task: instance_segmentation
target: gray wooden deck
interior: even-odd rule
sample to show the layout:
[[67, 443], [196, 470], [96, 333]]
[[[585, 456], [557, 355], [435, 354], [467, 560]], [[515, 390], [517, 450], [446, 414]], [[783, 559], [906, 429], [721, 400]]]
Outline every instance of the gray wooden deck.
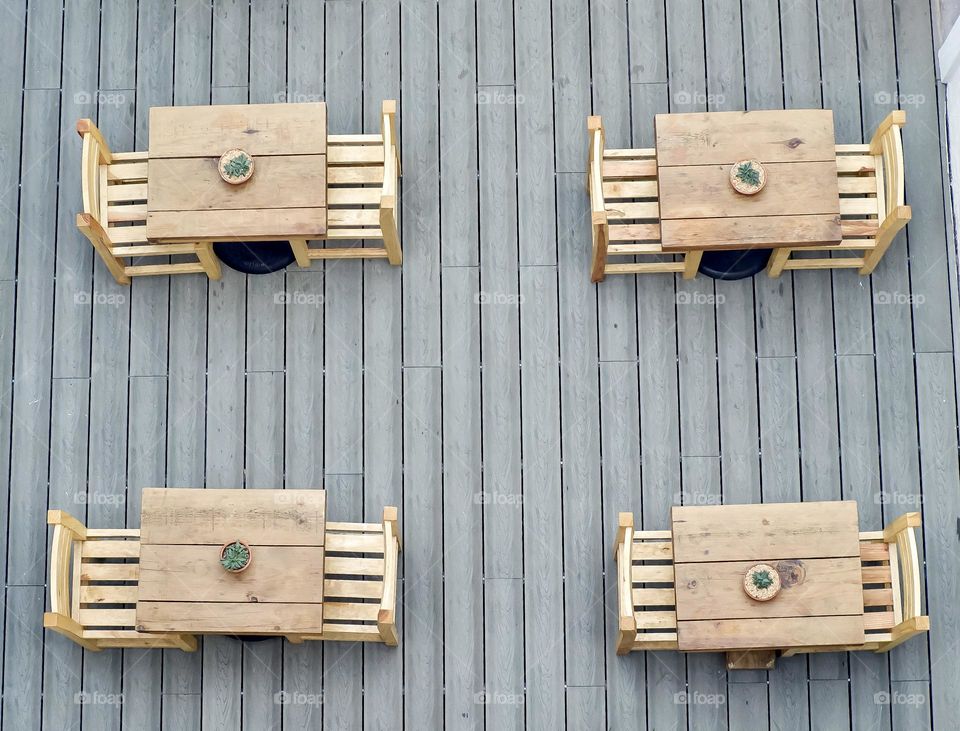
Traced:
[[[930, 8], [917, 0], [354, 0], [65, 0], [0, 0], [0, 429], [5, 581], [1, 724], [16, 729], [507, 728], [957, 729], [960, 725], [957, 401], [957, 264], [945, 210], [942, 91], [935, 83]], [[136, 524], [144, 486], [310, 487], [324, 484], [337, 520], [377, 518], [383, 504], [399, 504], [403, 535], [400, 649], [204, 639], [201, 651], [83, 651], [57, 635], [43, 635], [48, 506], [67, 509], [96, 527]], [[117, 286], [72, 223], [79, 204], [77, 117], [92, 116], [117, 150], [145, 149], [150, 105], [327, 100], [331, 132], [375, 131], [382, 98], [400, 99], [403, 267], [341, 261], [246, 280], [230, 270], [215, 284], [198, 275]], [[650, 145], [654, 112], [823, 106], [834, 110], [840, 142], [859, 142], [898, 103], [909, 111], [904, 138], [913, 221], [871, 279], [816, 271], [733, 283], [654, 276], [588, 283], [589, 220], [584, 185], [587, 114], [603, 114], [610, 146]], [[925, 587], [933, 631], [886, 656], [835, 654], [781, 660], [774, 672], [726, 673], [721, 655], [615, 654], [611, 543], [618, 510], [633, 510], [644, 528], [665, 527], [670, 504], [857, 498], [864, 529], [922, 505], [924, 553], [938, 573]]]

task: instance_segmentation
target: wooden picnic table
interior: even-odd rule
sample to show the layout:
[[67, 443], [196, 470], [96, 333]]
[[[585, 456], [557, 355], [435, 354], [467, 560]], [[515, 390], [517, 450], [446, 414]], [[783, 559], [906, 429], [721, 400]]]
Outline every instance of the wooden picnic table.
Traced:
[[[215, 633], [269, 635], [319, 635], [323, 633], [325, 524], [325, 490], [187, 489], [147, 489], [143, 490], [141, 514], [140, 565], [136, 610], [136, 629], [142, 632]], [[219, 564], [222, 545], [238, 540], [250, 546], [252, 561], [242, 573], [230, 573]]]
[[[678, 649], [685, 651], [804, 647], [823, 645], [854, 645], [864, 643], [864, 611], [857, 506], [854, 501], [775, 504], [703, 506], [673, 506], [671, 525], [675, 576]], [[781, 591], [770, 601], [756, 601], [744, 591], [744, 575], [755, 564], [767, 564], [777, 571], [782, 582]]]
[[[325, 237], [327, 230], [327, 110], [324, 102], [308, 103], [164, 107], [150, 108], [146, 235], [149, 240], [163, 242], [290, 240], [292, 244]], [[240, 186], [223, 181], [218, 168], [220, 156], [231, 149], [243, 149], [254, 161], [254, 175]]]
[[[656, 146], [656, 169], [658, 185], [661, 245], [664, 251], [714, 250], [813, 246], [840, 243], [842, 237], [833, 114], [830, 110], [771, 110], [767, 111], [658, 114], [655, 118]], [[730, 168], [742, 160], [759, 160], [766, 172], [766, 186], [753, 196], [736, 192], [730, 184]]]

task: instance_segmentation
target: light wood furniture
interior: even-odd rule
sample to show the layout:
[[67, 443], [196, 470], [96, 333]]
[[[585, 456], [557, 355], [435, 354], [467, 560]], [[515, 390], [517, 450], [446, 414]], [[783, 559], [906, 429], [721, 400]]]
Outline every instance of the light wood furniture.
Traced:
[[[383, 101], [380, 134], [327, 135], [325, 103], [152, 108], [149, 153], [111, 153], [93, 122], [84, 119], [77, 125], [84, 137], [84, 213], [78, 216], [78, 227], [88, 236], [118, 282], [126, 284], [135, 275], [206, 272], [210, 278], [220, 278], [220, 264], [211, 247], [217, 241], [289, 240], [298, 265], [307, 268], [316, 259], [385, 259], [394, 266], [402, 263], [397, 215], [400, 169], [395, 100]], [[247, 150], [255, 160], [254, 177], [239, 186], [221, 180], [216, 162], [223, 152], [233, 147]], [[122, 257], [166, 257], [179, 254], [195, 255], [197, 262], [125, 266]], [[359, 240], [381, 240], [380, 246], [316, 246], [316, 241]]]
[[[634, 650], [726, 651], [729, 669], [772, 668], [776, 656], [810, 652], [858, 650], [887, 651], [918, 633], [929, 630], [929, 618], [921, 614], [921, 585], [915, 531], [920, 524], [919, 513], [906, 513], [880, 532], [857, 532], [855, 503], [835, 502], [674, 508], [671, 531], [634, 531], [633, 514], [621, 513], [615, 547], [618, 593], [618, 655]], [[749, 600], [742, 588], [743, 573], [752, 565], [761, 561], [776, 566], [783, 586], [778, 596], [766, 603]]]
[[[311, 103], [160, 107], [150, 108], [148, 168], [147, 238], [161, 242], [288, 240], [322, 239], [327, 229], [326, 188], [327, 113], [324, 102]], [[219, 169], [220, 156], [229, 149], [243, 149], [255, 163], [253, 176], [243, 184], [233, 186], [222, 179]]]
[[79, 521], [64, 511], [50, 510], [47, 519], [48, 524], [54, 526], [51, 552], [49, 591], [51, 611], [43, 613], [43, 626], [66, 636], [89, 650], [96, 651], [106, 648], [145, 647], [176, 648], [192, 652], [197, 646], [196, 638], [187, 632], [155, 633], [136, 631], [135, 610], [140, 574], [140, 529], [88, 529]]
[[[327, 522], [324, 490], [256, 490], [146, 489], [142, 497], [141, 530], [89, 531], [61, 512], [51, 510], [51, 522], [57, 518], [51, 564], [51, 596], [53, 611], [44, 617], [45, 625], [88, 647], [141, 646], [196, 648], [195, 634], [264, 635], [282, 636], [295, 643], [307, 640], [371, 641], [396, 646], [397, 563], [401, 545], [396, 507], [385, 507], [381, 523]], [[104, 540], [88, 553], [75, 553], [86, 572], [90, 561], [128, 555], [139, 560], [122, 568], [123, 587], [87, 589], [88, 576], [63, 555], [62, 539], [77, 534]], [[229, 573], [218, 564], [222, 545], [239, 539], [251, 546], [252, 561], [242, 573]], [[95, 615], [86, 602], [103, 601], [123, 598], [123, 614], [98, 609]], [[106, 581], [122, 577], [114, 559], [102, 571]], [[75, 596], [80, 614], [66, 612]], [[115, 545], [117, 535], [127, 538], [124, 546]], [[123, 619], [123, 633], [111, 625]], [[110, 621], [111, 634], [100, 631]], [[79, 587], [68, 594], [72, 581]]]
[[[148, 241], [146, 228], [147, 210], [147, 152], [113, 153], [98, 129], [90, 119], [80, 119], [76, 128], [82, 139], [81, 182], [83, 211], [77, 215], [76, 226], [87, 237], [118, 283], [129, 284], [131, 277], [204, 272], [213, 280], [221, 277], [220, 265], [209, 243], [185, 242], [174, 244], [159, 244]], [[189, 256], [193, 261], [174, 263], [168, 261], [170, 255]], [[137, 259], [138, 263], [128, 263], [132, 259]]]
[[[841, 242], [835, 156], [833, 113], [828, 110], [765, 111], [658, 114], [655, 118], [656, 159], [659, 194], [662, 244], [665, 250], [710, 250], [767, 248], [784, 243], [797, 247]], [[743, 159], [756, 159], [766, 170], [766, 186], [756, 195], [740, 195], [730, 184], [731, 167]]]
[[810, 269], [855, 268], [862, 277], [872, 273], [900, 230], [909, 222], [912, 216], [911, 208], [904, 203], [904, 165], [901, 133], [906, 117], [904, 110], [894, 110], [882, 121], [869, 144], [837, 145], [836, 158], [843, 239], [839, 246], [806, 248], [807, 251], [838, 252], [840, 256], [792, 257], [794, 249], [787, 247], [776, 247], [768, 265], [768, 273], [776, 278], [785, 270]]
[[[597, 282], [612, 274], [680, 272], [686, 278], [696, 277], [706, 240], [715, 248], [772, 247], [767, 273], [775, 277], [788, 269], [856, 268], [862, 276], [870, 274], [912, 214], [905, 202], [901, 132], [906, 113], [897, 109], [883, 121], [869, 145], [835, 145], [825, 120], [830, 111], [769, 112], [784, 120], [784, 135], [748, 133], [752, 151], [736, 146], [737, 140], [714, 129], [708, 135], [675, 128], [673, 118], [748, 118], [761, 112], [696, 115], [658, 115], [662, 164], [658, 165], [657, 149], [606, 149], [601, 117], [589, 117], [588, 190], [591, 202], [592, 228], [591, 280]], [[777, 155], [796, 161], [767, 164], [767, 186], [755, 196], [742, 196], [732, 191], [723, 176], [724, 160], [752, 157], [769, 160]], [[809, 128], [802, 144], [797, 144], [789, 129], [799, 129], [799, 118]], [[811, 208], [831, 209], [817, 214], [797, 213], [804, 199]], [[839, 238], [832, 223], [834, 196], [838, 196]], [[778, 227], [796, 242], [784, 247], [777, 232]], [[827, 183], [827, 168], [837, 179]], [[691, 167], [693, 156], [704, 164]], [[700, 190], [704, 196], [693, 196], [690, 190]], [[833, 155], [823, 153], [832, 144]], [[750, 216], [738, 215], [745, 207]], [[820, 257], [800, 252], [818, 252]]]
[[[603, 281], [607, 274], [625, 274], [679, 272], [687, 279], [695, 277], [700, 264], [702, 251], [666, 252], [661, 242], [659, 202], [654, 149], [606, 149], [602, 117], [592, 116], [587, 120], [590, 143], [588, 154], [587, 185], [591, 206], [592, 253], [591, 260], [591, 281]], [[675, 261], [672, 254], [680, 254]]]

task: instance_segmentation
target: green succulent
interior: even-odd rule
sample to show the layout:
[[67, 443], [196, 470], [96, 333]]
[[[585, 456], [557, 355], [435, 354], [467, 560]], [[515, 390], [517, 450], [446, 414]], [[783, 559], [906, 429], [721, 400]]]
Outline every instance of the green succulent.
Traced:
[[735, 174], [736, 178], [746, 184], [754, 187], [760, 185], [760, 172], [756, 169], [752, 163], [746, 162], [739, 165]]
[[238, 541], [228, 545], [224, 551], [220, 562], [223, 567], [230, 571], [237, 571], [246, 566], [250, 559], [250, 553], [248, 548]]
[[751, 578], [754, 586], [761, 590], [766, 589], [773, 585], [774, 581], [769, 571], [763, 570], [754, 573]]
[[243, 153], [235, 156], [224, 165], [224, 172], [228, 177], [235, 178], [243, 177], [250, 170], [251, 162], [249, 157]]

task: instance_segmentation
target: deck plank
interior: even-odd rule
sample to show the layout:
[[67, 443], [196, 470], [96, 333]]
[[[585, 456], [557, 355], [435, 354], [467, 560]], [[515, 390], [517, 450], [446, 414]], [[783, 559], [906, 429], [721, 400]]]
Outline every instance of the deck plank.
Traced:
[[483, 728], [483, 710], [475, 701], [484, 690], [483, 573], [483, 504], [476, 498], [483, 493], [480, 340], [480, 307], [473, 295], [480, 287], [478, 267], [448, 266], [443, 269], [443, 416], [443, 472], [445, 499], [443, 515], [444, 551], [457, 558], [458, 569], [445, 574], [445, 589], [462, 599], [444, 604], [444, 662], [446, 669], [444, 722], [447, 726], [461, 724], [467, 728]]
[[[632, 510], [640, 528], [663, 528], [673, 503], [775, 501], [845, 497], [859, 500], [861, 526], [874, 529], [904, 510], [925, 507], [920, 551], [935, 563], [956, 547], [957, 407], [953, 357], [955, 262], [944, 215], [942, 119], [928, 9], [909, 2], [629, 0], [410, 1], [161, 0], [155, 3], [79, 0], [60, 5], [2, 0], [0, 138], [0, 238], [19, 243], [0, 252], [0, 433], [7, 592], [3, 726], [192, 729], [291, 727], [439, 727], [660, 728], [957, 727], [957, 675], [948, 648], [958, 584], [950, 579], [926, 584], [933, 640], [915, 639], [886, 656], [861, 653], [778, 659], [775, 671], [726, 673], [722, 656], [661, 652], [614, 656], [611, 533], [619, 510]], [[403, 546], [398, 611], [401, 646], [271, 642], [246, 646], [227, 638], [205, 637], [200, 652], [133, 650], [90, 653], [39, 627], [48, 537], [43, 508], [63, 507], [94, 526], [138, 524], [140, 490], [148, 484], [175, 486], [326, 487], [342, 520], [379, 520], [383, 504], [399, 505]], [[118, 287], [74, 226], [79, 205], [77, 117], [95, 118], [115, 150], [145, 149], [150, 105], [326, 100], [333, 131], [378, 133], [382, 98], [400, 100], [402, 271], [376, 261], [319, 264], [266, 277], [154, 277]], [[864, 140], [891, 107], [906, 108], [907, 195], [915, 216], [870, 280], [851, 272], [797, 272], [745, 282], [681, 281], [672, 276], [612, 277], [596, 288], [587, 283], [584, 171], [587, 114], [603, 115], [609, 147], [650, 146], [657, 111], [832, 107], [840, 143]], [[504, 294], [513, 304], [481, 307], [473, 297], [482, 290]], [[101, 700], [124, 691], [127, 703], [75, 703], [81, 689]], [[521, 497], [516, 505], [482, 503], [483, 492]]]
[[564, 647], [556, 641], [553, 627], [540, 619], [556, 610], [555, 598], [563, 592], [563, 522], [560, 502], [556, 498], [562, 491], [561, 456], [558, 285], [556, 268], [552, 266], [520, 266], [520, 291], [523, 301], [520, 311], [521, 350], [524, 360], [521, 372], [523, 479], [523, 555], [525, 580], [524, 619], [527, 695], [525, 700], [527, 725], [531, 727], [558, 728], [564, 726], [564, 706], [556, 701], [564, 692]]
[[[380, 520], [384, 506], [402, 506], [403, 479], [402, 376], [401, 271], [376, 260], [363, 264], [364, 392], [363, 397], [364, 431], [364, 519]], [[400, 7], [391, 0], [375, 0], [364, 4], [364, 36], [378, 38], [377, 44], [364, 44], [364, 99], [364, 132], [379, 133], [382, 125], [381, 102], [385, 99], [400, 100]], [[364, 722], [368, 727], [388, 727], [403, 715], [403, 654], [379, 644], [367, 643], [363, 649]], [[403, 620], [402, 601], [397, 604], [397, 622], [400, 627]], [[404, 534], [405, 523], [401, 514], [400, 533]]]

